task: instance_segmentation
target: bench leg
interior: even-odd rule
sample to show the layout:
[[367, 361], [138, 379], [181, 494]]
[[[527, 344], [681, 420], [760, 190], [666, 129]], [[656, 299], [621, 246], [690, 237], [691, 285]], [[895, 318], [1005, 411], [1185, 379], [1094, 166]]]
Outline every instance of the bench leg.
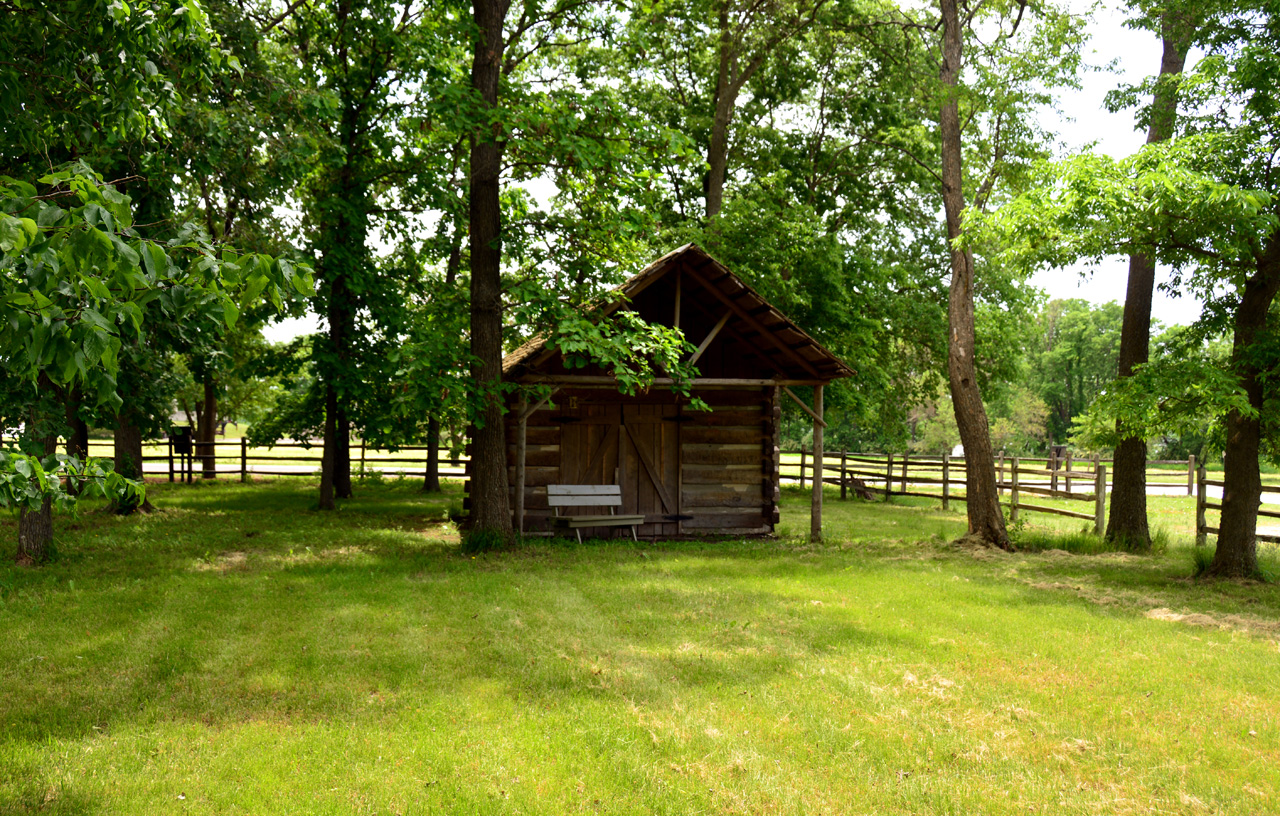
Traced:
[[633, 542], [638, 543], [638, 538], [636, 532], [636, 528], [633, 524], [630, 528], [631, 533], [633, 537]]
[[577, 541], [580, 546], [582, 545], [582, 541], [580, 529], [575, 528], [575, 532], [577, 537]]

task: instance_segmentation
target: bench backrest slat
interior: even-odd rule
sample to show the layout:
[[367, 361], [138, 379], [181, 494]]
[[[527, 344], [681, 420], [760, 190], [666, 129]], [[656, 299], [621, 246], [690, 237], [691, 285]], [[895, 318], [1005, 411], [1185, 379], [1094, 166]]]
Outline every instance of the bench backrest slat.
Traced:
[[547, 485], [548, 505], [552, 507], [581, 506], [622, 506], [621, 488], [617, 485]]

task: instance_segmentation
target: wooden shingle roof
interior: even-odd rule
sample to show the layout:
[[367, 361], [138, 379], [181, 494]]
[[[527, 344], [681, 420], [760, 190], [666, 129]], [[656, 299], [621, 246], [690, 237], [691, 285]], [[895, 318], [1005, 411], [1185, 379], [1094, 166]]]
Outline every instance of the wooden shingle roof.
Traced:
[[[853, 370], [767, 301], [745, 282], [697, 245], [687, 244], [661, 257], [622, 284], [617, 290], [631, 300], [656, 282], [679, 270], [686, 295], [729, 312], [728, 324], [736, 336], [752, 346], [757, 357], [767, 362], [775, 371], [765, 372], [778, 379], [823, 382], [856, 375]], [[533, 338], [505, 357], [503, 363], [504, 377], [510, 379], [534, 373], [556, 353], [547, 347], [547, 337], [539, 335]], [[620, 298], [601, 311], [606, 315], [622, 305]]]

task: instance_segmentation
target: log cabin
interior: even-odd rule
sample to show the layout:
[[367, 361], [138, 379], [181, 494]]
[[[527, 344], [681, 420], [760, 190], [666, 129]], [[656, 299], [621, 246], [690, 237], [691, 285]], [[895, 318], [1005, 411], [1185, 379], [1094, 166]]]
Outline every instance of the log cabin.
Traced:
[[[504, 358], [503, 377], [512, 383], [548, 385], [552, 393], [538, 404], [513, 396], [506, 415], [510, 496], [516, 529], [525, 534], [545, 534], [553, 528], [546, 487], [555, 484], [619, 485], [624, 499], [619, 513], [645, 516], [638, 535], [654, 539], [714, 535], [772, 535], [779, 518], [779, 444], [781, 400], [794, 399], [814, 421], [814, 465], [821, 468], [823, 387], [834, 379], [852, 376], [854, 371], [698, 246], [690, 244], [661, 257], [621, 286], [627, 306], [648, 322], [679, 327], [696, 350], [690, 357], [699, 373], [691, 391], [712, 410], [694, 410], [660, 378], [649, 391], [632, 396], [620, 393], [615, 380], [598, 368], [567, 369], [559, 352], [549, 348], [545, 338], [536, 337]], [[821, 538], [821, 490], [813, 492], [812, 538]], [[812, 386], [814, 405], [806, 405], [791, 386]], [[603, 526], [583, 532], [602, 535], [617, 532]]]

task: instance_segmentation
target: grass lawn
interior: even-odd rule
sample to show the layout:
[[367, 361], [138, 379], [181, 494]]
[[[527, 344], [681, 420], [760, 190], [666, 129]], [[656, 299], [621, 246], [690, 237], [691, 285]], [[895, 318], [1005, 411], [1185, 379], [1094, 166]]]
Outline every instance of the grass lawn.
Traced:
[[[926, 500], [826, 503], [826, 544], [813, 547], [797, 536], [745, 542], [653, 543], [536, 541], [514, 553], [462, 556], [444, 512], [459, 493], [424, 499], [413, 482], [367, 485], [334, 515], [314, 512], [315, 483], [295, 479], [252, 485], [155, 486], [153, 515], [121, 519], [86, 508], [77, 521], [58, 518], [60, 561], [39, 570], [0, 566], [0, 813], [108, 814], [427, 813], [1109, 814], [1275, 812], [1280, 796], [1280, 587], [1192, 581], [1192, 550], [1175, 530], [1168, 551], [1153, 557], [971, 551], [950, 546], [964, 520]], [[806, 496], [784, 489], [783, 534], [808, 530]], [[4, 520], [0, 540], [11, 549], [15, 524]]]

